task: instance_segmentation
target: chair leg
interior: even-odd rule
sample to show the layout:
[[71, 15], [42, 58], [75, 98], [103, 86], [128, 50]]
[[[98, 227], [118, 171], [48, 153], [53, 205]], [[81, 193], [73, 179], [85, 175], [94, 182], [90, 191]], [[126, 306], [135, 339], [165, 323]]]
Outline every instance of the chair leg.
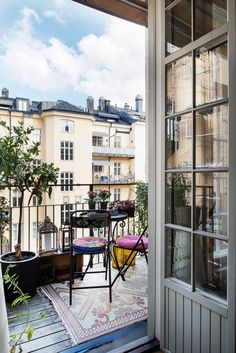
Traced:
[[84, 272], [83, 270], [83, 275], [82, 273], [80, 280], [81, 278], [81, 282], [83, 280], [85, 276], [87, 271], [88, 271], [89, 267], [94, 267], [90, 265], [93, 265], [93, 256], [91, 253], [90, 258], [88, 264], [85, 270]]
[[110, 249], [108, 249], [107, 257], [108, 267], [109, 284], [109, 298], [111, 304], [112, 301], [112, 289], [111, 274], [111, 260]]
[[69, 290], [69, 305], [72, 305], [72, 284], [74, 281], [74, 267], [73, 254], [71, 254], [70, 259], [70, 275]]

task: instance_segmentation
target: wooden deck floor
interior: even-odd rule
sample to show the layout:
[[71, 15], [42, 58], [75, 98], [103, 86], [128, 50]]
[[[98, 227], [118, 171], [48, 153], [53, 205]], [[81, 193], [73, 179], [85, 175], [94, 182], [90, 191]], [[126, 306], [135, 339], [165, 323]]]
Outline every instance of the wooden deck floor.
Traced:
[[[39, 293], [30, 300], [30, 315], [29, 326], [33, 327], [34, 330], [32, 340], [28, 341], [26, 336], [23, 338], [22, 343], [23, 352], [25, 353], [29, 352], [46, 353], [55, 353], [60, 352], [72, 346], [72, 343], [63, 325], [54, 310], [52, 305], [49, 300]], [[9, 304], [7, 309], [10, 334], [11, 335], [21, 332], [22, 326], [26, 320], [24, 315], [25, 311], [25, 308], [21, 310], [19, 309], [11, 308]], [[43, 313], [43, 318], [40, 317], [40, 313]]]

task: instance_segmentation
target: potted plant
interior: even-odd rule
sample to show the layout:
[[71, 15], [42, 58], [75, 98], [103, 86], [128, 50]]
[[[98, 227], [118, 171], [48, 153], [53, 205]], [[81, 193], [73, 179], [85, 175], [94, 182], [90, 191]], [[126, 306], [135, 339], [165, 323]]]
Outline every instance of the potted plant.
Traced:
[[126, 200], [120, 201], [122, 200], [118, 200], [109, 203], [109, 209], [112, 210], [116, 210], [116, 208], [118, 212], [123, 212], [128, 214], [128, 217], [134, 217], [135, 205], [134, 201], [132, 200]]
[[[19, 284], [23, 292], [31, 296], [36, 293], [37, 277], [37, 254], [30, 251], [21, 251], [21, 240], [22, 242], [21, 226], [23, 214], [24, 198], [26, 193], [29, 193], [28, 205], [33, 195], [37, 196], [39, 205], [42, 201], [42, 196], [45, 192], [51, 197], [52, 188], [57, 182], [58, 173], [59, 169], [54, 166], [54, 164], [42, 163], [37, 167], [34, 162], [38, 156], [40, 151], [39, 149], [40, 143], [30, 142], [30, 137], [34, 127], [27, 127], [25, 130], [22, 122], [18, 126], [8, 127], [5, 122], [0, 121], [1, 125], [6, 128], [7, 134], [0, 138], [0, 150], [1, 152], [0, 167], [1, 172], [0, 177], [0, 189], [10, 189], [14, 188], [20, 192], [19, 216], [18, 223], [18, 240], [15, 246], [15, 252], [7, 253], [0, 257], [0, 261], [2, 265], [3, 275], [8, 265], [13, 264], [12, 270], [19, 279]], [[11, 302], [14, 298], [14, 294], [10, 291], [6, 290], [6, 300]]]
[[103, 209], [107, 209], [107, 206], [109, 198], [111, 195], [110, 191], [108, 190], [100, 190], [97, 195], [98, 197], [99, 202], [100, 200], [100, 208]]
[[86, 202], [87, 200], [89, 207], [89, 209], [95, 209], [96, 205], [97, 197], [98, 199], [98, 194], [94, 191], [90, 190], [92, 191], [89, 191], [87, 192], [88, 198], [85, 199]]

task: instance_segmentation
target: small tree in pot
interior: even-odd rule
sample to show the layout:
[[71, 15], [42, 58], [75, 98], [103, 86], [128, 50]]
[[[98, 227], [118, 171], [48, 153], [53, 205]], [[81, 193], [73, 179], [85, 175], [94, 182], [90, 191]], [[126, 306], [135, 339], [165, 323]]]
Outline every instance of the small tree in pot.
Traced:
[[[0, 125], [6, 128], [7, 134], [0, 139], [0, 188], [3, 189], [7, 188], [10, 189], [14, 188], [20, 192], [19, 216], [18, 225], [18, 243], [15, 245], [16, 253], [4, 254], [0, 259], [2, 264], [9, 261], [13, 261], [14, 265], [18, 262], [23, 263], [26, 259], [35, 257], [35, 254], [31, 252], [21, 252], [21, 246], [22, 236], [21, 227], [25, 194], [29, 192], [29, 197], [28, 204], [29, 204], [33, 195], [37, 196], [39, 205], [41, 203], [43, 194], [47, 193], [50, 198], [52, 191], [52, 185], [57, 184], [58, 171], [60, 170], [53, 165], [55, 164], [41, 163], [38, 167], [35, 163], [40, 151], [39, 149], [40, 143], [31, 142], [30, 138], [34, 129], [31, 127], [24, 128], [23, 123], [19, 123], [19, 126], [8, 127], [5, 122], [0, 121]], [[21, 285], [22, 291], [27, 292], [23, 284]]]

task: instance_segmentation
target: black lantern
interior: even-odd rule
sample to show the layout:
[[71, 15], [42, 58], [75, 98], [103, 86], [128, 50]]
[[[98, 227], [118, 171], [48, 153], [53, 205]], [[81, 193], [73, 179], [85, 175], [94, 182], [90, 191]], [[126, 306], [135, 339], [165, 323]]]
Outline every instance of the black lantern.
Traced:
[[[38, 230], [39, 234], [38, 242], [39, 254], [43, 252], [48, 253], [53, 253], [57, 252], [59, 244], [58, 239], [58, 228], [56, 227], [48, 216], [46, 216], [44, 220], [39, 226]], [[43, 246], [43, 237], [44, 239], [44, 249]]]

